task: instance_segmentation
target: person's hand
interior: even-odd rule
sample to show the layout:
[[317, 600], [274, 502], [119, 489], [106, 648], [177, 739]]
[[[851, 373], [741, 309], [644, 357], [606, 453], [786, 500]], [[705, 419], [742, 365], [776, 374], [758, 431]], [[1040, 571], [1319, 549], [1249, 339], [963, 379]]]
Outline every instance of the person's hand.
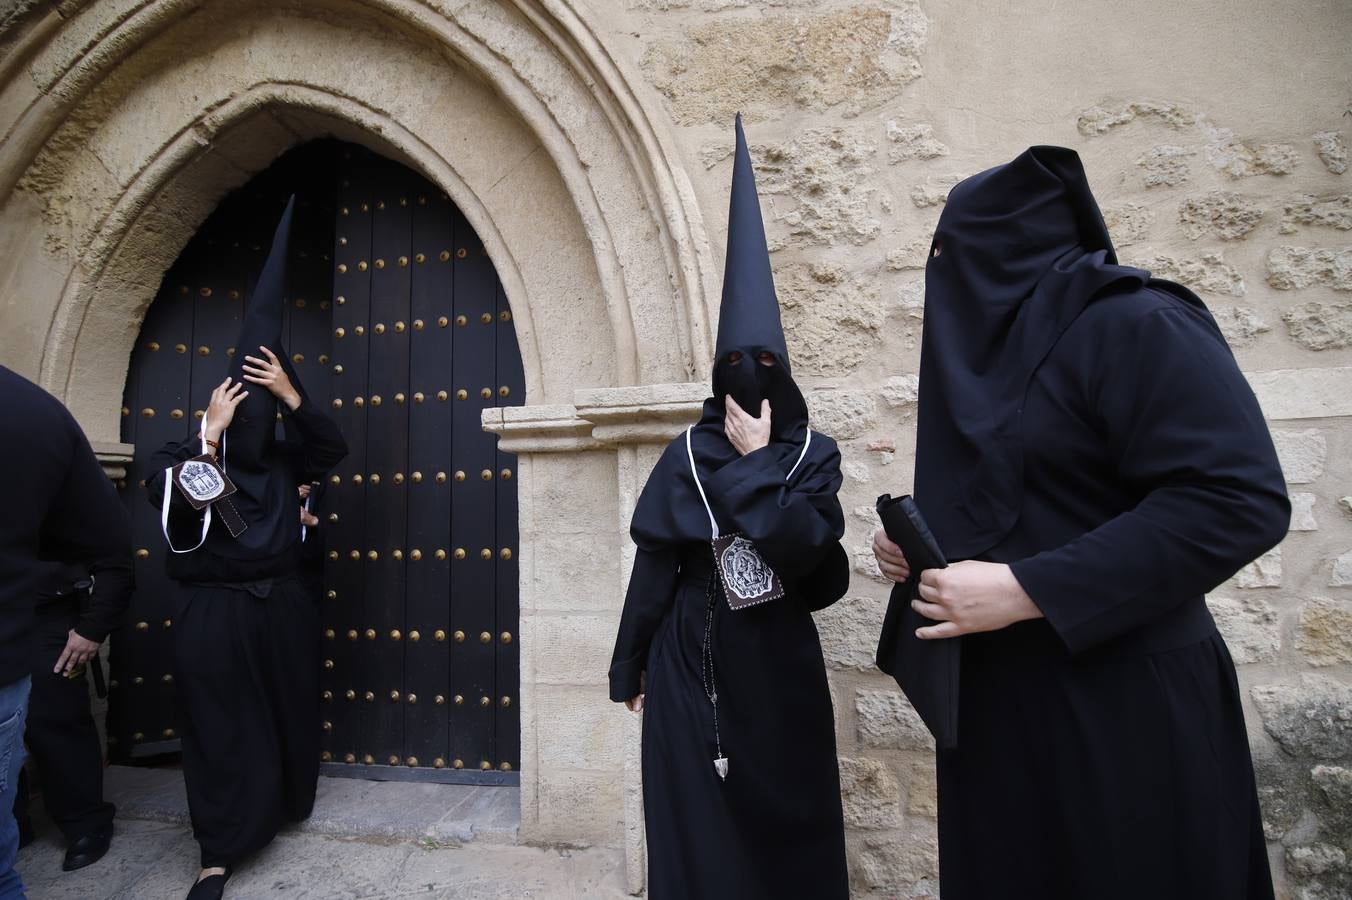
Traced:
[[875, 533], [873, 538], [872, 549], [880, 569], [885, 577], [894, 582], [903, 582], [909, 578], [911, 573], [910, 567], [901, 548], [887, 537], [884, 529], [878, 529]]
[[309, 482], [298, 486], [298, 493], [299, 497], [302, 501], [307, 499], [311, 496], [312, 486]]
[[743, 456], [767, 446], [769, 442], [771, 426], [771, 408], [768, 400], [762, 400], [759, 419], [745, 412], [730, 394], [725, 397], [725, 434], [739, 454]]
[[242, 370], [247, 381], [263, 386], [292, 410], [297, 409], [301, 402], [300, 394], [291, 383], [287, 374], [274, 353], [267, 347], [261, 345], [259, 349], [266, 359], [262, 359], [251, 355], [246, 356]]
[[962, 561], [943, 569], [928, 569], [921, 573], [918, 599], [912, 600], [912, 606], [916, 611], [939, 624], [918, 629], [916, 635], [923, 639], [952, 638], [963, 634], [996, 631], [1022, 620], [1042, 618], [1041, 612], [1024, 590], [1008, 565], [976, 561]]
[[99, 643], [84, 638], [71, 629], [68, 633], [68, 640], [53, 670], [53, 674], [68, 674], [78, 666], [86, 663], [96, 655], [99, 649]]
[[623, 703], [630, 712], [639, 713], [643, 711], [646, 694], [641, 693]]
[[319, 519], [303, 507], [300, 507], [300, 524], [305, 527], [312, 528], [319, 525]]
[[232, 379], [228, 377], [213, 390], [205, 416], [206, 420], [206, 438], [218, 443], [221, 436], [231, 423], [237, 407], [248, 395], [243, 382], [232, 383]]

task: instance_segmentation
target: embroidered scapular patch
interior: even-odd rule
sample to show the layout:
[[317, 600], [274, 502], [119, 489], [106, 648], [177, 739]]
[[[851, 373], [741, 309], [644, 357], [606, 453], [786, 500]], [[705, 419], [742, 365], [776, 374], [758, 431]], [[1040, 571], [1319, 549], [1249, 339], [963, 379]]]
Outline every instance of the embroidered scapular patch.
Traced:
[[187, 460], [173, 469], [173, 480], [183, 495], [195, 509], [201, 509], [214, 502], [235, 493], [236, 489], [234, 485], [225, 474], [209, 456], [204, 455]]
[[728, 604], [734, 610], [776, 599], [783, 596], [784, 592], [781, 580], [760, 554], [752, 542], [740, 535], [734, 534], [720, 537], [713, 541], [714, 552], [720, 578]]

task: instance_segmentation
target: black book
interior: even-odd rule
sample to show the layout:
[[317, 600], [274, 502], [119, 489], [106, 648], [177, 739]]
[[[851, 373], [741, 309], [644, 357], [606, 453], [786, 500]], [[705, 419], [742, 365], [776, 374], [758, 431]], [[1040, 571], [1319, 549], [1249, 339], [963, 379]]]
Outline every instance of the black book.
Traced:
[[927, 569], [947, 567], [947, 561], [913, 499], [909, 496], [894, 498], [885, 494], [878, 498], [876, 508], [887, 536], [902, 548], [911, 569], [911, 577], [893, 588], [875, 659], [879, 669], [893, 676], [934, 737], [939, 749], [951, 749], [957, 746], [960, 660], [960, 639], [923, 640], [915, 636], [916, 629], [937, 623], [914, 611], [910, 601], [918, 595], [920, 574]]

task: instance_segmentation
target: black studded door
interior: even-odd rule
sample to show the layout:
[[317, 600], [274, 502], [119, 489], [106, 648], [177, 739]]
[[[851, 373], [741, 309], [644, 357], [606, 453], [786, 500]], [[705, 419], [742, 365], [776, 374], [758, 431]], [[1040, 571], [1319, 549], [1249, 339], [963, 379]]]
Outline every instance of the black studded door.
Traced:
[[170, 270], [141, 330], [127, 382], [123, 435], [137, 450], [123, 490], [136, 522], [138, 587], [126, 625], [114, 636], [109, 721], [110, 755], [123, 760], [175, 750], [172, 674], [172, 587], [162, 573], [166, 551], [157, 515], [144, 498], [145, 459], [166, 441], [187, 435], [220, 378], [273, 227], [289, 192], [299, 198], [289, 270], [287, 348], [310, 396], [327, 405], [349, 441], [350, 455], [316, 492], [306, 553], [322, 571], [322, 756], [325, 774], [375, 778], [514, 783], [519, 760], [515, 463], [479, 425], [482, 408], [523, 402], [524, 378], [510, 312], [493, 268], [471, 227], [445, 195], [415, 172], [361, 148], [330, 141], [303, 146], [224, 201]]
[[332, 411], [354, 450], [325, 485], [324, 512], [328, 534], [324, 611], [323, 714], [325, 772], [363, 777], [504, 783], [516, 780], [519, 763], [517, 612], [517, 526], [514, 458], [497, 452], [495, 438], [480, 428], [483, 408], [522, 403], [524, 377], [510, 312], [490, 261], [474, 231], [446, 195], [416, 173], [373, 154], [353, 151], [340, 162], [334, 251]]

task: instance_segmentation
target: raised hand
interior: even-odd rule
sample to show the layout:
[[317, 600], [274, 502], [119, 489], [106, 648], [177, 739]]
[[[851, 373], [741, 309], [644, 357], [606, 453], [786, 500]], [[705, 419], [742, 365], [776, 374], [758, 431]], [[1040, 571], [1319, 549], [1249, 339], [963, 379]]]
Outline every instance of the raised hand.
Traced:
[[771, 408], [768, 400], [762, 400], [759, 419], [745, 412], [730, 394], [725, 399], [725, 433], [732, 445], [742, 456], [768, 445], [771, 431]]
[[237, 407], [248, 395], [243, 382], [233, 382], [228, 376], [224, 381], [213, 390], [205, 416], [206, 426], [206, 437], [213, 442], [219, 441], [221, 435], [232, 422]]
[[261, 345], [259, 349], [266, 359], [250, 355], [245, 357], [243, 368], [244, 378], [249, 382], [263, 386], [293, 411], [301, 404], [301, 398], [275, 354], [265, 346]]

